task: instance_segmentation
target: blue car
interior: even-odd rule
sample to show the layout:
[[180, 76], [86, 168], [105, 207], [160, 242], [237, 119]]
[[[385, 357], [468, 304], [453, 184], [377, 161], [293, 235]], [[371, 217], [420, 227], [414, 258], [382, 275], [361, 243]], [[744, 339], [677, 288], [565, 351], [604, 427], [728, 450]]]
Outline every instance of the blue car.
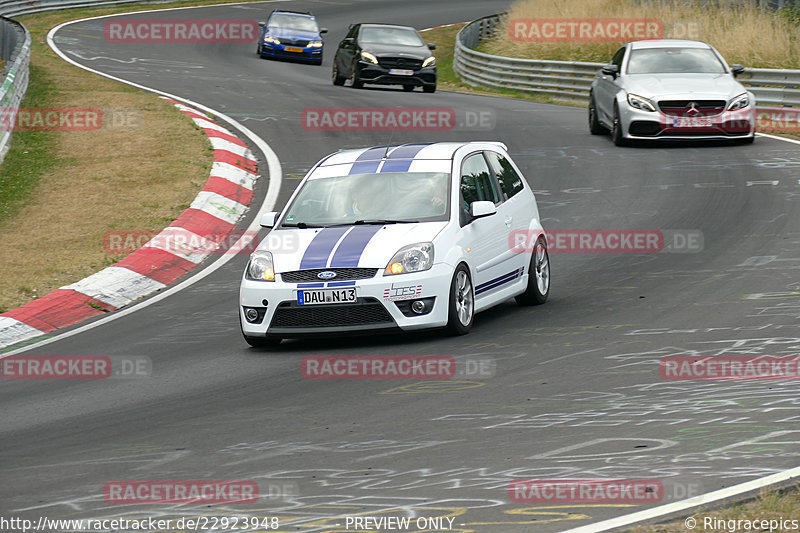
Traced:
[[262, 28], [257, 47], [257, 52], [261, 58], [269, 57], [290, 58], [305, 60], [317, 64], [322, 64], [323, 48], [322, 34], [328, 32], [327, 28], [320, 28], [311, 12], [299, 12], [279, 10], [273, 10], [267, 22], [260, 24]]

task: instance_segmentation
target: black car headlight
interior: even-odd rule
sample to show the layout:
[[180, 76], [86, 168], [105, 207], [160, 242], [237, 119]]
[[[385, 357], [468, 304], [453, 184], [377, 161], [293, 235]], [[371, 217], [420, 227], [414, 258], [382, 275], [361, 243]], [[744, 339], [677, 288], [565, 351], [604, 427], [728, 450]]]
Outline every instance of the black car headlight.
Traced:
[[378, 64], [378, 60], [376, 56], [369, 52], [363, 51], [362, 51], [360, 55], [361, 56], [361, 60], [367, 62], [374, 64]]
[[656, 108], [652, 101], [644, 97], [633, 94], [628, 94], [627, 99], [630, 106], [636, 109], [649, 112], [655, 112]]
[[749, 98], [747, 92], [737, 96], [733, 98], [727, 109], [730, 111], [733, 111], [746, 108], [749, 104]]

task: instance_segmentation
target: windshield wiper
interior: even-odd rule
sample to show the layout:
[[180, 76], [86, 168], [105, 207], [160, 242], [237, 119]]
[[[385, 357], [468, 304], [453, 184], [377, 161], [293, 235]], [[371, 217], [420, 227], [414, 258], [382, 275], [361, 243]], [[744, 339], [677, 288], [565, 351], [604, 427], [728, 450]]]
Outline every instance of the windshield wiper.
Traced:
[[402, 220], [380, 219], [371, 219], [369, 220], [357, 220], [351, 224], [354, 225], [377, 225], [390, 224], [413, 223], [417, 223], [420, 221], [412, 220]]
[[285, 227], [296, 227], [300, 229], [315, 228], [323, 228], [327, 226], [321, 225], [310, 224], [303, 222], [298, 222], [296, 223], [284, 223], [280, 226]]

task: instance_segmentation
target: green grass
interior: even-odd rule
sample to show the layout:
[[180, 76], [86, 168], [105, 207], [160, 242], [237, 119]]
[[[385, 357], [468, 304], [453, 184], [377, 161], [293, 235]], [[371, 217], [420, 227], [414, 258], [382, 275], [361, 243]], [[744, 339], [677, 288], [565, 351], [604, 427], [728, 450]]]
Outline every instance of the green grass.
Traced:
[[[11, 140], [10, 149], [0, 167], [0, 223], [17, 213], [30, 196], [40, 177], [60, 164], [54, 152], [55, 141], [51, 132], [37, 131], [14, 131]], [[31, 65], [30, 72], [29, 86], [20, 107], [53, 107], [55, 94], [54, 88], [47, 78], [43, 70]]]

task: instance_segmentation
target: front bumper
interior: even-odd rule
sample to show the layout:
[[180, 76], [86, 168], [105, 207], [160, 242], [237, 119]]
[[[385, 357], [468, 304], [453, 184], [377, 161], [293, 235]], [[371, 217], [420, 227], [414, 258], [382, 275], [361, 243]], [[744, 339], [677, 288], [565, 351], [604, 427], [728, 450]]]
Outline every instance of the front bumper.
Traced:
[[437, 81], [437, 72], [436, 67], [424, 67], [416, 70], [412, 69], [413, 74], [407, 75], [394, 74], [390, 72], [392, 69], [381, 65], [363, 61], [358, 63], [360, 81], [371, 84], [394, 85], [411, 85], [415, 86], [436, 85]]
[[[261, 57], [277, 57], [310, 60], [321, 60], [323, 55], [323, 47], [298, 47], [282, 44], [278, 45], [270, 43], [263, 43], [261, 46]], [[287, 49], [297, 49], [292, 51]]]
[[628, 139], [641, 140], [732, 140], [748, 138], [754, 136], [755, 126], [755, 116], [752, 107], [735, 111], [725, 111], [717, 115], [709, 116], [681, 117], [666, 114], [660, 111], [650, 112], [632, 108], [626, 102], [620, 105], [620, 120], [624, 137]]
[[[273, 282], [254, 281], [243, 278], [240, 290], [240, 303], [239, 310], [243, 333], [248, 336], [261, 337], [265, 336], [287, 338], [320, 335], [370, 333], [392, 330], [409, 330], [441, 327], [447, 324], [450, 285], [454, 269], [446, 264], [436, 264], [429, 271], [393, 276], [383, 276], [381, 268], [374, 278], [345, 282], [327, 282], [311, 284], [286, 283], [279, 279]], [[355, 287], [358, 302], [343, 304], [298, 305], [297, 300], [297, 291], [343, 287]], [[415, 315], [409, 311], [410, 302], [423, 299], [432, 304], [431, 311], [421, 315]], [[249, 322], [245, 316], [245, 308], [256, 308], [263, 317], [259, 322]]]

